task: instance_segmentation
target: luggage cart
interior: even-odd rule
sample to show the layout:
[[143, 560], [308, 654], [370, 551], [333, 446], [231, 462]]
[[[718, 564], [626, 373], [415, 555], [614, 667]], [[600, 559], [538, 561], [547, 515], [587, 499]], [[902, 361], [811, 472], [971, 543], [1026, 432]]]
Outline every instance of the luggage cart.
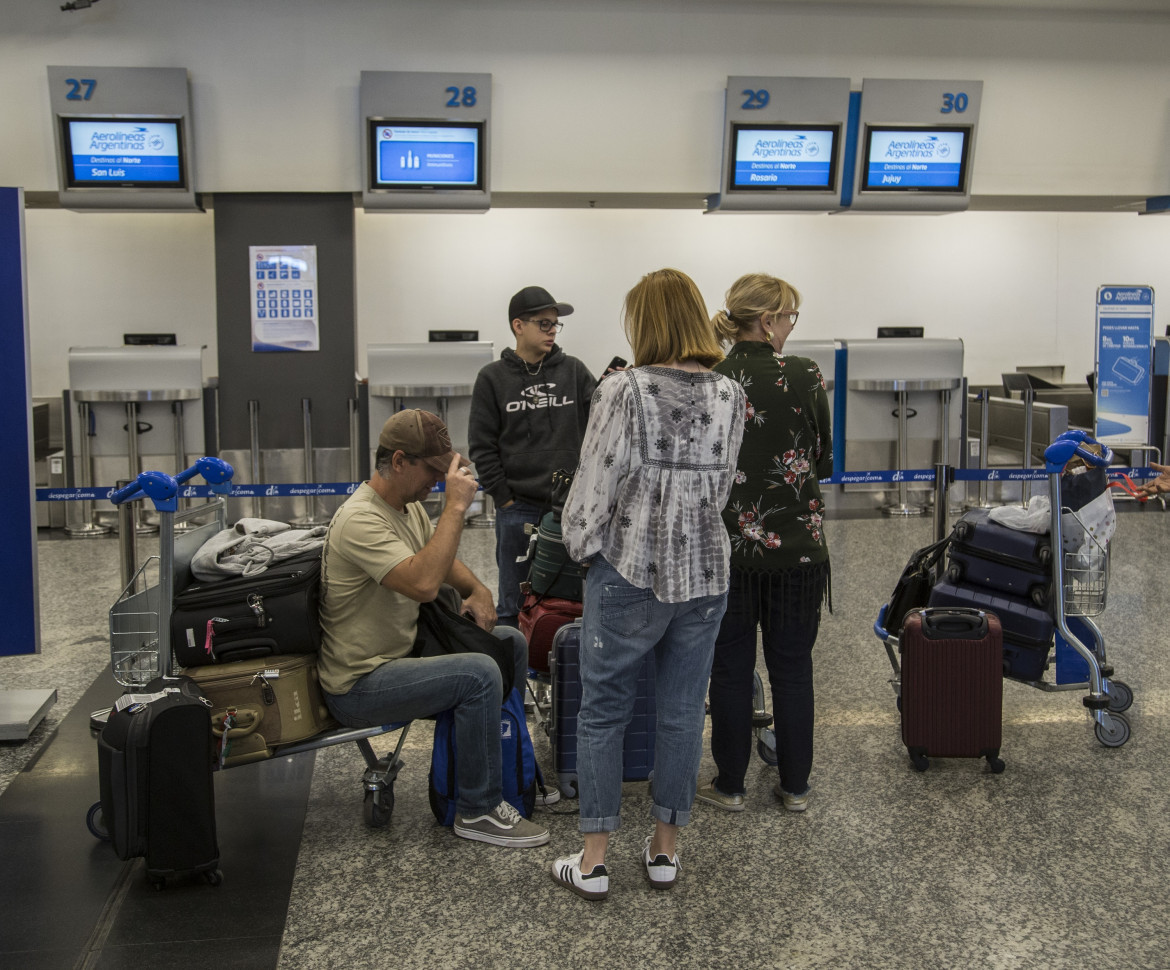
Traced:
[[[1104, 612], [1107, 597], [1110, 552], [1108, 542], [1101, 543], [1086, 532], [1086, 543], [1078, 550], [1064, 551], [1062, 512], [1076, 517], [1076, 513], [1061, 507], [1061, 478], [1065, 465], [1076, 455], [1095, 467], [1109, 466], [1113, 453], [1104, 445], [1100, 454], [1091, 448], [1098, 443], [1085, 431], [1076, 430], [1063, 433], [1045, 450], [1045, 469], [1049, 478], [1051, 544], [1053, 551], [1053, 594], [1051, 607], [1055, 628], [1066, 644], [1088, 665], [1088, 680], [1071, 683], [1056, 683], [1040, 678], [1033, 680], [1010, 679], [1047, 692], [1086, 690], [1082, 702], [1092, 716], [1096, 738], [1105, 747], [1121, 747], [1130, 738], [1130, 724], [1123, 714], [1133, 704], [1133, 691], [1127, 684], [1113, 678], [1114, 668], [1107, 662], [1104, 637], [1092, 618]], [[873, 630], [884, 645], [893, 670], [892, 685], [901, 710], [901, 673], [898, 637], [885, 629], [887, 604], [882, 605]]]
[[[150, 498], [159, 514], [159, 550], [141, 565], [109, 611], [112, 674], [119, 685], [139, 692], [158, 677], [172, 677], [175, 665], [170, 640], [170, 613], [175, 587], [184, 588], [191, 580], [190, 563], [196, 551], [211, 537], [226, 527], [226, 497], [231, 491], [232, 466], [218, 458], [204, 457], [175, 477], [156, 471], [141, 472], [135, 481], [111, 493], [111, 502], [120, 506]], [[408, 733], [409, 721], [361, 729], [337, 728], [300, 741], [274, 747], [273, 759], [348, 742], [356, 742], [367, 767], [362, 777], [364, 822], [371, 827], [382, 827], [389, 823], [394, 807], [394, 782], [402, 766], [401, 751]], [[182, 511], [177, 510], [179, 487], [200, 474], [214, 492], [211, 501]], [[379, 759], [369, 739], [395, 730], [400, 731], [393, 753]], [[97, 838], [106, 838], [99, 802], [90, 808], [86, 823]], [[91, 730], [100, 731], [109, 710], [91, 714]], [[210, 517], [210, 521], [177, 531], [175, 523]]]

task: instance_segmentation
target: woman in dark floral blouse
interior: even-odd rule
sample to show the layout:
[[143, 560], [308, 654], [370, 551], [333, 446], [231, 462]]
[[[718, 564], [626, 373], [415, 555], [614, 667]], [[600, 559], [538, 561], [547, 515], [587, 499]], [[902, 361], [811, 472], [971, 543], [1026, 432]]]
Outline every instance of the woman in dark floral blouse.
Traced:
[[801, 295], [785, 281], [766, 274], [749, 274], [736, 281], [726, 295], [726, 307], [711, 320], [717, 334], [730, 347], [727, 357], [713, 369], [738, 381], [746, 393], [745, 426], [730, 501], [722, 513], [732, 546], [728, 605], [715, 647], [709, 695], [712, 730], [712, 751], [719, 774], [696, 794], [700, 800], [733, 812], [744, 809], [745, 776], [751, 756], [753, 695], [757, 629], [762, 630], [763, 650], [772, 690], [779, 775], [774, 791], [786, 810], [803, 811], [807, 807], [813, 752], [814, 705], [812, 651], [818, 632], [822, 600], [828, 595], [830, 568], [822, 521], [824, 506], [818, 480], [833, 472], [829, 406], [822, 376], [814, 361], [781, 352], [797, 321]]

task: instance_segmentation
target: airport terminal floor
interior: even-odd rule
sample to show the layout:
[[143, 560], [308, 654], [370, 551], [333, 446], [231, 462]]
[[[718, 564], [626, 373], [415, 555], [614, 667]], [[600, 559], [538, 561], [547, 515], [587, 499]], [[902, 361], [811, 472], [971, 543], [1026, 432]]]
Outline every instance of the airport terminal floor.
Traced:
[[[0, 684], [7, 688], [56, 687], [60, 699], [28, 742], [0, 742], [0, 965], [17, 970], [48, 968], [493, 968], [919, 968], [1164, 968], [1170, 965], [1170, 666], [1165, 661], [1168, 515], [1153, 504], [1119, 514], [1107, 611], [1099, 619], [1116, 677], [1133, 687], [1132, 739], [1121, 749], [1100, 746], [1078, 692], [1047, 693], [1012, 681], [1004, 685], [1003, 774], [992, 774], [982, 760], [935, 760], [924, 774], [913, 769], [901, 744], [889, 661], [871, 626], [911, 551], [931, 539], [926, 518], [828, 521], [835, 613], [826, 615], [815, 652], [817, 709], [813, 798], [805, 814], [786, 813], [771, 794], [775, 771], [756, 758], [748, 772], [747, 810], [737, 815], [699, 804], [680, 838], [681, 879], [671, 893], [648, 888], [638, 855], [650, 825], [646, 783], [625, 785], [622, 827], [610, 844], [610, 899], [594, 904], [562, 890], [549, 878], [549, 862], [580, 845], [572, 800], [540, 814], [552, 833], [548, 846], [512, 851], [461, 840], [435, 823], [426, 801], [431, 722], [415, 723], [408, 737], [392, 822], [378, 831], [363, 825], [360, 753], [349, 744], [216, 774], [215, 785], [223, 883], [215, 889], [199, 881], [151, 891], [139, 860], [124, 864], [86, 831], [85, 812], [98, 797], [97, 756], [87, 716], [120, 693], [108, 670], [107, 612], [118, 586], [117, 540], [43, 537], [38, 544], [43, 651], [38, 657], [0, 658]], [[460, 556], [493, 586], [492, 531], [468, 530]], [[534, 731], [538, 758], [551, 769], [548, 739]], [[701, 780], [714, 775], [705, 753]]]

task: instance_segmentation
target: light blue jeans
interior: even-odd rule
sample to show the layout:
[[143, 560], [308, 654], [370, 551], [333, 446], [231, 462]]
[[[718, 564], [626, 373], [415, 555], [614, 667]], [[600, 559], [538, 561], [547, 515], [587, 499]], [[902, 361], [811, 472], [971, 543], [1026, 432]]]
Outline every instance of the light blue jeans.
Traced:
[[682, 827], [688, 823], [695, 794], [702, 749], [706, 694], [715, 640], [726, 605], [726, 592], [673, 605], [659, 601], [650, 590], [631, 586], [603, 557], [595, 557], [588, 568], [580, 653], [581, 701], [577, 730], [577, 760], [581, 832], [611, 832], [619, 829], [624, 731], [633, 714], [638, 673], [647, 651], [655, 651], [655, 702], [657, 713], [652, 818]]
[[[324, 694], [327, 706], [338, 721], [349, 727], [373, 727], [429, 717], [454, 708], [455, 737], [459, 755], [457, 766], [458, 811], [465, 816], [481, 815], [495, 808], [501, 801], [500, 715], [502, 687], [499, 669], [493, 659], [481, 654], [467, 653], [424, 658], [409, 657], [387, 662], [360, 678], [345, 695]], [[496, 625], [492, 634], [512, 643], [516, 665], [515, 686], [524, 691], [528, 657], [526, 640], [518, 629]]]

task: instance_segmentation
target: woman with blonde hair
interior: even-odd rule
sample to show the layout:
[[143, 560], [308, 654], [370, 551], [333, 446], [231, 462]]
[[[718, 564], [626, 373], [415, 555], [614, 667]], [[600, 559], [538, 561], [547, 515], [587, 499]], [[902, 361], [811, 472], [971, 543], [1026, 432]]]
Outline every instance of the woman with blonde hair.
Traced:
[[732, 346], [715, 370], [734, 379], [746, 393], [745, 426], [730, 500], [723, 512], [732, 552], [728, 606], [716, 641], [709, 693], [713, 755], [719, 775], [698, 790], [698, 799], [730, 811], [743, 811], [746, 771], [751, 757], [753, 694], [757, 631], [762, 631], [763, 652], [771, 684], [779, 773], [774, 792], [786, 810], [798, 812], [807, 809], [813, 752], [814, 707], [812, 650], [818, 633], [822, 600], [829, 594], [830, 567], [822, 520], [824, 506], [818, 479], [832, 474], [832, 449], [828, 399], [820, 370], [813, 360], [781, 352], [799, 317], [800, 294], [785, 280], [759, 273], [741, 276], [726, 293], [726, 306], [711, 321], [719, 338]]
[[654, 829], [643, 845], [641, 862], [652, 888], [670, 889], [678, 875], [677, 830], [689, 822], [702, 747], [704, 700], [715, 638], [726, 603], [730, 541], [719, 517], [730, 492], [743, 429], [744, 395], [738, 383], [709, 369], [722, 358], [701, 295], [692, 280], [678, 270], [665, 269], [646, 275], [625, 297], [623, 325], [634, 354], [634, 367], [604, 378], [594, 394], [580, 460], [562, 517], [564, 540], [573, 559], [588, 563], [579, 667], [582, 692], [577, 727], [577, 765], [584, 850], [553, 862], [553, 879], [586, 899], [605, 899], [610, 884], [605, 858], [610, 833], [619, 828], [624, 732], [633, 712], [637, 678], [647, 652], [654, 651], [657, 722], [652, 790]]

